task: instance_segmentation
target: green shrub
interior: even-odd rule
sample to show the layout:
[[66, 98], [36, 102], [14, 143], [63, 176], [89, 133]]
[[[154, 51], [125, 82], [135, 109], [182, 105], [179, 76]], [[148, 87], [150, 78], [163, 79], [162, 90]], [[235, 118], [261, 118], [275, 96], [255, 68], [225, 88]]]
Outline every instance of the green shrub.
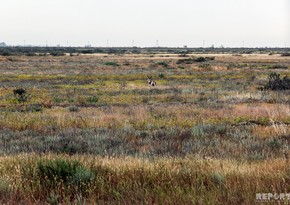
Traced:
[[194, 60], [196, 62], [205, 62], [206, 60], [207, 59], [203, 57], [199, 57]]
[[162, 79], [166, 77], [165, 76], [163, 73], [159, 73], [158, 76], [161, 80]]
[[68, 109], [70, 112], [78, 112], [79, 110], [80, 109], [76, 106], [69, 106]]
[[222, 174], [218, 172], [214, 172], [211, 177], [214, 184], [218, 187], [223, 187], [225, 183], [225, 178]]
[[29, 53], [24, 54], [27, 56], [36, 56], [36, 54], [34, 53], [29, 52]]
[[212, 66], [208, 63], [203, 63], [205, 64], [201, 64], [200, 63], [199, 68], [207, 69], [210, 69], [211, 67]]
[[168, 63], [167, 63], [163, 61], [161, 62], [157, 62], [156, 65], [159, 66], [168, 67]]
[[60, 203], [59, 204], [60, 198], [60, 196], [59, 195], [54, 193], [55, 192], [51, 192], [49, 196], [47, 198], [47, 203], [51, 205], [59, 205]]
[[22, 103], [26, 102], [29, 98], [29, 95], [28, 95], [26, 90], [22, 88], [16, 88], [18, 89], [14, 89], [13, 92], [15, 99], [18, 103]]
[[268, 83], [262, 88], [259, 89], [266, 90], [289, 90], [290, 88], [290, 79], [286, 76], [282, 79], [280, 79], [280, 74], [273, 72], [274, 73], [270, 73], [268, 77]]
[[56, 52], [51, 52], [50, 55], [52, 56], [56, 56], [54, 57], [59, 56], [63, 56], [67, 55], [63, 52], [59, 52], [55, 51]]
[[99, 97], [95, 96], [90, 96], [86, 98], [86, 101], [89, 103], [97, 103], [99, 101]]
[[269, 69], [288, 69], [288, 66], [286, 65], [276, 64], [278, 65], [272, 65], [266, 67]]
[[0, 54], [3, 56], [8, 56], [12, 55], [9, 51], [5, 51]]
[[109, 66], [119, 66], [119, 64], [118, 63], [109, 61], [110, 62], [105, 62], [104, 65]]
[[285, 57], [289, 57], [290, 55], [290, 53], [282, 53], [281, 56]]
[[54, 103], [61, 103], [65, 101], [65, 99], [58, 97], [54, 97], [53, 100]]
[[177, 60], [176, 64], [190, 64], [194, 63], [195, 60], [192, 58], [189, 58], [185, 59], [181, 59]]
[[273, 138], [275, 139], [270, 139], [268, 142], [268, 146], [273, 150], [280, 149], [282, 146], [282, 142], [277, 139]]
[[51, 187], [55, 187], [61, 184], [63, 184], [67, 186], [73, 186], [84, 191], [84, 187], [86, 187], [91, 181], [94, 177], [94, 173], [91, 170], [84, 167], [77, 161], [70, 161], [61, 159], [58, 159], [54, 160], [42, 160], [38, 162], [37, 167], [37, 175], [39, 176], [41, 184], [46, 187], [46, 186]]

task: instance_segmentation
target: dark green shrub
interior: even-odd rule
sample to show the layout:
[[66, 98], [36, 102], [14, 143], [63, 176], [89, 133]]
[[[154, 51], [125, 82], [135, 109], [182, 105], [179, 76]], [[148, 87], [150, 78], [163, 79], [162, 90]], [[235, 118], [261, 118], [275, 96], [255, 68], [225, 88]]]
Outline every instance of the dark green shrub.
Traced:
[[290, 79], [286, 76], [282, 79], [280, 79], [280, 74], [274, 72], [269, 74], [268, 79], [269, 80], [267, 84], [262, 88], [260, 89], [265, 90], [286, 90], [290, 89]]
[[199, 57], [194, 60], [196, 62], [205, 62], [206, 60], [207, 59], [203, 57]]
[[86, 101], [89, 103], [97, 103], [99, 101], [99, 97], [95, 96], [89, 96], [91, 97], [87, 97]]
[[37, 168], [38, 174], [38, 175], [43, 183], [51, 183], [61, 181], [65, 183], [67, 183], [70, 179], [76, 172], [77, 168], [80, 167], [80, 163], [77, 161], [69, 161], [61, 159], [57, 159], [55, 160], [45, 160], [38, 162]]
[[92, 50], [84, 50], [80, 52], [83, 54], [93, 54], [95, 52]]
[[26, 53], [26, 56], [36, 56], [36, 54], [34, 53]]
[[80, 109], [76, 106], [69, 106], [68, 109], [70, 112], [78, 112], [79, 110]]
[[109, 66], [119, 66], [119, 64], [115, 62], [112, 62], [108, 61], [110, 62], [105, 62], [104, 65]]
[[84, 167], [77, 161], [70, 161], [62, 159], [57, 159], [55, 160], [42, 160], [38, 162], [37, 167], [37, 174], [40, 179], [40, 181], [43, 186], [54, 187], [63, 184], [67, 186], [74, 186], [79, 189], [80, 188], [82, 189], [90, 183], [94, 177], [94, 173], [91, 170]]
[[211, 68], [211, 64], [207, 63], [202, 63], [204, 64], [200, 64], [199, 67], [200, 68], [206, 69], [210, 69]]
[[6, 51], [5, 51], [0, 54], [3, 56], [10, 56], [12, 54], [10, 52]]
[[53, 56], [65, 56], [66, 54], [62, 52], [51, 52], [50, 55]]
[[196, 61], [192, 58], [189, 58], [185, 59], [181, 59], [177, 60], [176, 64], [191, 64], [195, 62]]
[[282, 53], [281, 56], [285, 57], [289, 57], [290, 55], [290, 53]]
[[14, 88], [13, 93], [15, 97], [15, 100], [19, 103], [23, 103], [27, 101], [29, 97], [26, 90], [22, 88], [17, 88], [19, 89], [15, 89]]
[[163, 73], [159, 73], [158, 76], [161, 80], [162, 79], [166, 77], [165, 76]]
[[280, 149], [282, 146], [283, 145], [282, 142], [277, 139], [270, 139], [268, 142], [268, 146], [273, 150]]
[[166, 62], [162, 61], [163, 62], [157, 62], [156, 65], [159, 66], [168, 67], [168, 64]]
[[61, 103], [65, 101], [65, 99], [58, 97], [54, 97], [53, 100], [54, 103]]
[[281, 65], [277, 64], [279, 65], [274, 65], [267, 67], [270, 69], [288, 69], [288, 66], [286, 65]]

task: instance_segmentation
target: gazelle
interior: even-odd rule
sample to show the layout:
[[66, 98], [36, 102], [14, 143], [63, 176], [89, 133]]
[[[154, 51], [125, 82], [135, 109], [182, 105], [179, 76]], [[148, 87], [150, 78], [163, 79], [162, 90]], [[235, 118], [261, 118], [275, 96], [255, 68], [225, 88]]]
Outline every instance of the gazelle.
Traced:
[[152, 86], [156, 86], [156, 82], [152, 80], [152, 76], [147, 76], [147, 80], [148, 84]]

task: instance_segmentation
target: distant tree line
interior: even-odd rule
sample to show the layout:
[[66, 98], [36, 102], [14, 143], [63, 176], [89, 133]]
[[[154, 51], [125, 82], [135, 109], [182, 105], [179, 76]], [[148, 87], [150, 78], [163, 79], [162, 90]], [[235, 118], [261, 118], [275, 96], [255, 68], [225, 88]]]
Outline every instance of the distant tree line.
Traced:
[[126, 54], [130, 53], [139, 54], [137, 53], [146, 54], [146, 53], [153, 54], [165, 54], [163, 53], [171, 54], [175, 54], [184, 55], [192, 53], [220, 53], [243, 54], [250, 54], [255, 53], [268, 54], [280, 54], [283, 56], [290, 56], [290, 48], [222, 48], [224, 47], [216, 48], [212, 47], [206, 48], [182, 48], [160, 47], [147, 47], [143, 48], [137, 47], [89, 47], [91, 48], [85, 47], [22, 47], [0, 47], [0, 55], [4, 56], [15, 55], [25, 55], [32, 56], [37, 54], [40, 55], [44, 55], [49, 54], [54, 56], [58, 56], [63, 55], [66, 53], [71, 54], [75, 53], [86, 54], [104, 53], [111, 54]]

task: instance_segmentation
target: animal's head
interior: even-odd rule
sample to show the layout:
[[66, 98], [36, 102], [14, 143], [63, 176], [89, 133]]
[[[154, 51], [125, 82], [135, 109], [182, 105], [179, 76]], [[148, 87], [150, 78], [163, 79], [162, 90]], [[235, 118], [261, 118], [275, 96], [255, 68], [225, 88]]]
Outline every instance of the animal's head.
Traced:
[[152, 81], [152, 76], [147, 76], [147, 80], [150, 85]]
[[147, 76], [147, 81], [149, 85], [154, 86], [156, 85], [156, 83], [153, 79], [152, 81], [152, 76]]

